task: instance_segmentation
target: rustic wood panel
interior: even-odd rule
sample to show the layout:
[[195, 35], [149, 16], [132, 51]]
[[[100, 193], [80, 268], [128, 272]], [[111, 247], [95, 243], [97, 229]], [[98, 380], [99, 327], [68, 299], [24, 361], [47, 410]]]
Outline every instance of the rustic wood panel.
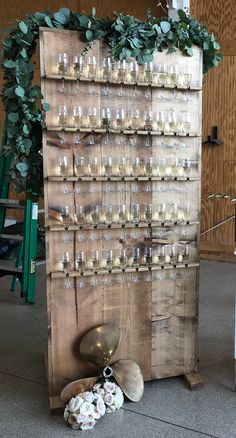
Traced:
[[[219, 138], [223, 141], [223, 145], [208, 144], [203, 146], [202, 165], [202, 205], [201, 226], [202, 232], [231, 216], [235, 213], [235, 208], [229, 201], [219, 200], [211, 201], [207, 199], [209, 192], [223, 192], [235, 195], [236, 188], [235, 170], [236, 166], [235, 153], [235, 144], [236, 132], [235, 128], [236, 106], [236, 88], [235, 71], [236, 67], [235, 46], [236, 27], [235, 23], [236, 11], [236, 5], [230, 1], [220, 2], [213, 0], [208, 2], [191, 0], [191, 13], [201, 21], [205, 23], [209, 31], [213, 32], [218, 40], [222, 43], [222, 51], [226, 56], [217, 68], [209, 72], [204, 79], [203, 98], [203, 142], [210, 135], [212, 126], [219, 126]], [[214, 251], [218, 244], [228, 246], [228, 253], [235, 240], [235, 221], [230, 221], [202, 236], [201, 240], [205, 248], [209, 247]]]
[[[131, 135], [130, 129], [119, 134], [115, 124], [104, 143], [104, 132], [94, 133], [95, 145], [90, 143], [91, 134], [85, 135], [80, 143], [76, 142], [77, 135], [70, 121], [65, 131], [58, 130], [56, 113], [57, 105], [65, 102], [71, 108], [77, 101], [77, 95], [71, 91], [75, 80], [66, 80], [66, 92], [60, 92], [61, 79], [51, 77], [55, 72], [55, 41], [58, 51], [66, 50], [71, 60], [74, 50], [80, 51], [83, 47], [76, 32], [48, 30], [43, 29], [41, 39], [41, 72], [43, 94], [52, 107], [46, 118], [47, 128], [44, 132], [45, 221], [47, 228], [46, 239], [47, 247], [48, 311], [51, 334], [48, 351], [50, 388], [50, 396], [57, 396], [65, 381], [93, 373], [93, 369], [77, 359], [79, 338], [92, 327], [105, 322], [116, 322], [121, 329], [122, 339], [114, 359], [127, 358], [136, 360], [142, 369], [145, 380], [194, 372], [196, 368], [196, 337], [198, 306], [198, 272], [196, 268], [198, 261], [200, 163], [201, 157], [201, 90], [171, 90], [152, 88], [149, 99], [145, 87], [138, 87], [139, 97], [134, 97], [134, 87], [123, 85], [123, 93], [119, 96], [120, 85], [109, 85], [112, 97], [100, 93], [104, 85], [96, 82], [96, 95], [88, 94], [91, 84], [80, 81], [80, 104], [86, 110], [92, 106], [111, 109], [113, 117], [116, 109], [123, 108], [128, 116], [132, 107], [138, 108], [143, 114], [143, 110], [164, 111], [167, 115], [171, 110], [179, 117], [184, 110], [191, 113], [190, 136], [160, 135], [155, 127], [147, 139], [146, 131]], [[103, 167], [107, 157], [112, 157], [114, 173], [110, 180], [103, 177], [86, 179], [73, 176], [75, 159], [82, 156], [89, 163], [95, 156], [99, 158]], [[188, 267], [184, 265], [181, 258], [176, 259], [177, 267], [170, 264], [171, 259], [167, 254], [165, 270], [161, 268], [161, 259], [154, 257], [149, 270], [145, 262], [145, 247], [150, 246], [154, 254], [160, 245], [175, 244], [178, 255], [181, 245], [189, 243]], [[133, 159], [140, 158], [139, 176], [151, 157], [157, 173], [148, 179], [145, 170], [142, 178], [135, 179], [127, 175], [123, 179], [116, 176], [119, 160], [123, 157], [128, 161], [125, 170], [128, 174]], [[173, 64], [180, 62], [180, 68], [189, 60], [195, 70], [191, 82], [195, 88], [201, 86], [201, 52], [195, 47], [196, 56], [191, 59], [182, 57], [179, 53], [170, 55], [162, 52], [160, 59]], [[81, 228], [73, 223], [74, 213], [78, 207], [83, 207], [86, 221], [91, 218], [91, 206], [96, 206], [100, 209], [94, 229], [88, 222]], [[60, 177], [59, 155], [67, 156], [68, 172], [66, 178]], [[80, 252], [85, 255], [85, 273], [81, 276], [75, 270]], [[123, 227], [119, 221], [119, 209], [122, 204], [126, 207], [128, 224]], [[156, 216], [151, 226], [145, 218], [146, 207], [151, 204]], [[126, 248], [127, 257], [126, 270], [122, 274], [119, 256], [122, 248]], [[70, 219], [65, 229], [61, 221], [64, 206], [70, 207]], [[105, 271], [107, 253], [113, 251], [113, 266], [111, 274]], [[99, 42], [92, 49], [98, 60], [102, 58], [106, 50]], [[191, 164], [190, 172], [174, 176], [177, 160], [179, 164], [179, 171], [185, 172], [183, 165], [186, 159]], [[108, 206], [113, 208], [111, 229], [105, 223], [105, 211]], [[140, 248], [140, 266], [138, 272], [134, 267], [134, 257], [133, 250]], [[99, 251], [99, 268], [96, 276], [93, 271], [93, 256], [95, 251]], [[179, 214], [174, 221], [168, 208], [175, 203]], [[139, 220], [133, 220], [132, 209], [139, 204]], [[162, 205], [168, 207], [163, 220], [158, 215]], [[63, 266], [62, 259], [68, 253], [69, 266]], [[163, 180], [159, 175], [161, 164], [166, 173]], [[166, 120], [164, 130], [170, 126]], [[71, 366], [65, 367], [68, 359]], [[70, 66], [69, 77], [73, 74]]]

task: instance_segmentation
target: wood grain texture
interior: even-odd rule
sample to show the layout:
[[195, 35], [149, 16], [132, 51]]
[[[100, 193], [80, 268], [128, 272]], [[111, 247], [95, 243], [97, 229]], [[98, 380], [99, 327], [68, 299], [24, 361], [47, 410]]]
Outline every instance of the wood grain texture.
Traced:
[[[191, 0], [191, 14], [196, 16], [200, 21], [205, 23], [209, 31], [215, 34], [216, 39], [223, 42], [223, 53], [228, 50], [227, 55], [217, 68], [208, 72], [204, 79], [203, 96], [203, 142], [210, 135], [212, 126], [218, 126], [219, 130], [219, 136], [224, 144], [219, 146], [211, 144], [203, 145], [202, 160], [202, 201], [201, 230], [203, 231], [226, 219], [234, 214], [235, 208], [229, 201], [221, 200], [212, 201], [208, 199], [208, 194], [212, 192], [222, 192], [235, 195], [236, 191], [236, 184], [235, 171], [236, 167], [235, 150], [236, 131], [235, 127], [236, 107], [236, 81], [235, 76], [236, 60], [234, 46], [235, 47], [236, 26], [235, 22], [236, 12], [236, 4], [228, 0], [221, 2], [214, 0], [206, 2], [202, 0]], [[212, 246], [219, 244], [231, 246], [235, 241], [235, 221], [231, 221], [201, 237], [201, 241]]]
[[[110, 274], [100, 270], [96, 275], [91, 270], [92, 259], [91, 254], [98, 249], [101, 261], [110, 249], [116, 257], [124, 244], [129, 255], [138, 245], [142, 252], [147, 241], [154, 251], [160, 238], [179, 245], [182, 240], [189, 242], [189, 262], [198, 263], [199, 205], [201, 142], [201, 91], [177, 91], [178, 98], [174, 99], [170, 91], [152, 88], [152, 98], [148, 99], [140, 86], [140, 98], [134, 97], [132, 86], [124, 87], [125, 97], [116, 96], [121, 86], [112, 84], [112, 97], [102, 95], [103, 84], [95, 84], [99, 95], [88, 94], [89, 82], [81, 83], [80, 105], [86, 110], [94, 105], [98, 109], [110, 107], [114, 115], [117, 108], [124, 108], [126, 115], [134, 106], [142, 111], [150, 109], [168, 111], [172, 108], [178, 116], [184, 110], [191, 114], [191, 132], [193, 136], [187, 137], [151, 135], [152, 148], [146, 145], [146, 135], [137, 134], [137, 145], [133, 145], [128, 134], [109, 133], [109, 143], [105, 144], [101, 135], [96, 135], [96, 144], [91, 146], [87, 138], [80, 144], [75, 144], [75, 133], [68, 130], [57, 132], [56, 108], [65, 101], [71, 107], [76, 104], [77, 97], [71, 90], [71, 82], [66, 80], [66, 93], [59, 92], [60, 80], [44, 76], [55, 74], [55, 51], [67, 51], [71, 60], [73, 52], [82, 48], [77, 32], [45, 30], [41, 34], [41, 63], [42, 89], [46, 99], [52, 106], [46, 117], [47, 128], [43, 134], [45, 206], [48, 305], [48, 316], [51, 329], [48, 344], [50, 396], [56, 396], [68, 381], [91, 375], [95, 369], [80, 360], [78, 354], [79, 339], [91, 328], [104, 323], [116, 323], [121, 330], [122, 339], [112, 361], [120, 359], [133, 359], [140, 365], [145, 380], [195, 372], [197, 359], [198, 275], [198, 269], [182, 265], [176, 269], [171, 266], [167, 269], [149, 270], [142, 265], [139, 272], [128, 269], [123, 273], [114, 269]], [[64, 230], [60, 225], [59, 215], [65, 205], [70, 207], [72, 218], [76, 207], [82, 206], [86, 215], [91, 205], [117, 207], [124, 204], [129, 211], [132, 204], [141, 206], [152, 204], [154, 208], [161, 203], [175, 203], [180, 207], [190, 206], [190, 224], [153, 225], [151, 229], [147, 222], [136, 228], [133, 222], [129, 228], [118, 226], [118, 219], [113, 221], [118, 228], [107, 228], [103, 222], [94, 229], [87, 227]], [[73, 175], [73, 163], [76, 156], [84, 157], [89, 160], [97, 156], [104, 163], [106, 157], [111, 156], [114, 161], [122, 157], [132, 158], [138, 157], [142, 163], [146, 158], [161, 159], [167, 158], [173, 164], [177, 159], [183, 160], [188, 157], [193, 163], [189, 180], [175, 180], [125, 181], [77, 180]], [[189, 60], [194, 71], [193, 82], [201, 85], [201, 50], [194, 48], [195, 56]], [[80, 251], [91, 257], [88, 270], [81, 277], [75, 271], [75, 261]], [[163, 52], [159, 57], [168, 63], [184, 65], [186, 59], [179, 53], [168, 55]], [[59, 180], [59, 154], [66, 155], [68, 163], [68, 178]], [[102, 59], [107, 49], [98, 42], [92, 49], [98, 59]], [[71, 262], [68, 275], [63, 274], [62, 257], [66, 252]], [[59, 144], [57, 135], [63, 136], [65, 143]], [[48, 214], [51, 209], [59, 214], [53, 216]], [[57, 231], [52, 228], [56, 225], [60, 227]], [[159, 62], [158, 56], [153, 63]]]

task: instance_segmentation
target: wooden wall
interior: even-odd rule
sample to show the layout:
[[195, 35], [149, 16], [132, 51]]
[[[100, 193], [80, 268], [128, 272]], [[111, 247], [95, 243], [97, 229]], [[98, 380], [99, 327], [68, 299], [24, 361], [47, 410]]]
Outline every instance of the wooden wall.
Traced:
[[[71, 0], [51, 0], [49, 3], [48, 0], [8, 0], [6, 3], [4, 0], [0, 0], [0, 20], [1, 34], [4, 29], [12, 27], [16, 20], [23, 19], [26, 15], [31, 14], [37, 11], [44, 11], [49, 10], [53, 13], [62, 7], [67, 7], [75, 11], [89, 13], [94, 5], [97, 11], [97, 16], [107, 16], [112, 17], [114, 11], [127, 13], [144, 19], [147, 9], [150, 7], [154, 15], [163, 15], [163, 12], [161, 8], [156, 6], [157, 2], [156, 0], [145, 0], [141, 1], [133, 0]], [[35, 69], [34, 82], [38, 84], [39, 82], [39, 68], [38, 55], [35, 59], [36, 64]], [[2, 130], [4, 119], [4, 113], [2, 103], [0, 101], [0, 135], [2, 134]], [[12, 188], [10, 196], [14, 199], [18, 197]], [[1, 70], [0, 73], [0, 89], [2, 89], [3, 79]], [[14, 217], [20, 218], [20, 214], [16, 211]]]
[[[205, 23], [209, 31], [213, 33], [220, 44], [225, 57], [218, 68], [212, 70], [206, 75], [203, 91], [203, 142], [211, 132], [211, 127], [215, 125], [219, 127], [219, 136], [224, 145], [215, 145], [211, 144], [203, 145], [202, 174], [202, 231], [207, 229], [235, 214], [235, 207], [228, 201], [220, 200], [210, 201], [207, 197], [210, 192], [224, 192], [236, 195], [236, 154], [235, 150], [236, 136], [236, 3], [229, 0], [220, 1], [216, 0], [191, 0], [191, 14], [197, 17], [200, 21]], [[214, 257], [224, 259], [226, 253], [232, 253], [235, 243], [235, 220], [232, 220], [203, 236], [201, 244], [202, 255], [210, 254]]]

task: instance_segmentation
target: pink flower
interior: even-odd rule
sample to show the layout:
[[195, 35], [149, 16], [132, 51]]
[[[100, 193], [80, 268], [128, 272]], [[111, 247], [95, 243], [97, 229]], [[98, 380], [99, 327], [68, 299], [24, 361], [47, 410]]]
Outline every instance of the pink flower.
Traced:
[[114, 393], [116, 389], [116, 385], [117, 386], [115, 383], [109, 382], [105, 382], [104, 384], [104, 388], [107, 393]]
[[80, 413], [86, 415], [92, 415], [94, 411], [94, 405], [90, 403], [85, 401], [81, 406], [80, 409]]
[[104, 402], [102, 398], [101, 398], [97, 400], [96, 406], [97, 412], [101, 415], [99, 416], [103, 416], [105, 413], [105, 406]]

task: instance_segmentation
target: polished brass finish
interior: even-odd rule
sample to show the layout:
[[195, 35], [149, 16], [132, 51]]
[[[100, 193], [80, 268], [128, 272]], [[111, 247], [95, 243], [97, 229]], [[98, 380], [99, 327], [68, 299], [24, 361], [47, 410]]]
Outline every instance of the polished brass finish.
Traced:
[[97, 365], [101, 369], [110, 363], [111, 359], [115, 352], [119, 344], [121, 335], [120, 330], [115, 324], [104, 324], [93, 329], [88, 332], [83, 338], [80, 344], [80, 355], [85, 359]]
[[142, 374], [140, 368], [137, 363], [131, 360], [120, 360], [111, 365], [113, 372], [113, 376], [128, 399], [135, 402], [139, 401], [142, 397], [144, 389], [144, 383]]
[[95, 377], [80, 379], [76, 381], [74, 381], [65, 386], [62, 391], [60, 397], [64, 404], [68, 403], [71, 398], [81, 393], [86, 391], [90, 391], [92, 388], [97, 382], [100, 377], [99, 375], [99, 377]]

